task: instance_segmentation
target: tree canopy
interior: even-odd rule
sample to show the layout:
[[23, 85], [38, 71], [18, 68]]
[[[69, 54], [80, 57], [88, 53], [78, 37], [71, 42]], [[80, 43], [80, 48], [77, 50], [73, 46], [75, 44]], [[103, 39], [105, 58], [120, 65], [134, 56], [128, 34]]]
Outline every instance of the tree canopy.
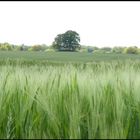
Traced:
[[52, 45], [53, 48], [61, 50], [74, 51], [77, 49], [75, 48], [80, 48], [80, 43], [79, 45], [80, 39], [80, 37], [78, 33], [74, 31], [70, 30], [66, 31], [65, 33], [61, 34], [59, 34], [56, 36]]

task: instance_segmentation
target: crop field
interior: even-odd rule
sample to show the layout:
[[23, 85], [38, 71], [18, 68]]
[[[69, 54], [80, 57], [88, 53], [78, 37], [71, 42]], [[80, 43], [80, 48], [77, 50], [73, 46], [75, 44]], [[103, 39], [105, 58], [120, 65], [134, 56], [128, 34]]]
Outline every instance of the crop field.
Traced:
[[108, 54], [102, 53], [89, 53], [85, 52], [81, 53], [77, 52], [32, 52], [24, 51], [26, 52], [16, 51], [0, 51], [0, 62], [7, 59], [16, 60], [26, 60], [26, 62], [29, 61], [40, 61], [39, 63], [46, 61], [53, 62], [75, 62], [82, 63], [93, 62], [108, 61], [106, 62], [117, 60], [129, 60], [127, 59], [134, 60], [140, 60], [140, 55], [128, 54], [118, 54], [112, 53]]
[[100, 138], [106, 139], [113, 138], [120, 138], [124, 139], [131, 138], [140, 138], [140, 55], [116, 54], [105, 54], [62, 52], [63, 53], [55, 52], [0, 52], [0, 138], [24, 138], [22, 139], [31, 138], [43, 138], [47, 139], [54, 138], [89, 139]]

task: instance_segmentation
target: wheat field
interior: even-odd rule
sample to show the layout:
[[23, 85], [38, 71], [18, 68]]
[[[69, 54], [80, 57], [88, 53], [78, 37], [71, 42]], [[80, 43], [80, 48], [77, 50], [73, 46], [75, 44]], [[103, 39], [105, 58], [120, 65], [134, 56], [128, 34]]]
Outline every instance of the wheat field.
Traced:
[[49, 64], [43, 65], [42, 66], [36, 65], [27, 66], [18, 64], [12, 65], [9, 63], [0, 66], [0, 138], [43, 138], [47, 139], [54, 138], [89, 139], [100, 138], [140, 138], [140, 61], [129, 61], [123, 62], [115, 61], [114, 63], [106, 62], [83, 64], [76, 65], [72, 64], [68, 64], [57, 66]]

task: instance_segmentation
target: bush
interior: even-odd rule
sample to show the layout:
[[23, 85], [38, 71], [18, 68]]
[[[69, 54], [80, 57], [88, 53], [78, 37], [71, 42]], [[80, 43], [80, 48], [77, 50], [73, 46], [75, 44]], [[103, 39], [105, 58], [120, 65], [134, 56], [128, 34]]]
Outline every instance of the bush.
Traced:
[[136, 46], [132, 46], [132, 47], [125, 48], [124, 52], [128, 54], [138, 54], [139, 51], [137, 47]]
[[112, 50], [113, 53], [123, 53], [124, 49], [124, 47], [114, 47]]
[[55, 52], [55, 50], [51, 48], [47, 49], [46, 48], [45, 52]]
[[8, 43], [3, 43], [1, 44], [0, 45], [0, 50], [6, 50], [4, 51], [11, 50], [13, 49], [13, 45], [11, 45]]

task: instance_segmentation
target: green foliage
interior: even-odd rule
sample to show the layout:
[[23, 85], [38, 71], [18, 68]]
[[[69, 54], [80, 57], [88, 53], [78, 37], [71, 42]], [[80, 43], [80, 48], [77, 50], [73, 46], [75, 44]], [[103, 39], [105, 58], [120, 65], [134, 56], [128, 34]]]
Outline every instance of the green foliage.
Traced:
[[112, 50], [112, 52], [117, 53], [123, 53], [124, 51], [124, 47], [114, 47]]
[[13, 49], [13, 45], [11, 45], [8, 43], [1, 43], [0, 46], [0, 50], [9, 51], [7, 50], [12, 50]]
[[135, 46], [131, 46], [133, 47], [129, 47], [124, 50], [125, 53], [130, 54], [138, 54], [138, 48]]
[[[60, 45], [57, 45], [59, 44], [54, 41], [51, 46], [51, 48], [56, 49], [58, 50], [60, 47]], [[58, 41], [58, 40], [57, 39], [57, 41]]]
[[58, 34], [55, 38], [53, 44], [52, 42], [52, 47], [56, 49], [59, 49], [61, 51], [66, 50], [70, 51], [74, 51], [77, 49], [75, 48], [80, 48], [80, 43], [79, 45], [80, 39], [80, 37], [78, 33], [74, 31], [68, 30], [70, 31], [66, 31], [66, 32], [62, 34]]
[[41, 51], [42, 47], [41, 45], [34, 45], [31, 47], [31, 51]]
[[72, 52], [55, 52], [51, 53], [39, 52], [25, 52], [21, 51], [17, 52], [8, 52], [0, 51], [0, 78], [1, 76], [0, 85], [0, 114], [2, 114], [0, 118], [0, 139], [36, 139], [34, 138], [42, 139], [79, 139], [140, 139], [140, 109], [139, 111], [140, 103], [140, 93], [139, 95], [140, 87], [139, 85], [140, 81], [140, 55], [122, 54], [99, 54], [93, 53], [95, 54]]
[[33, 52], [31, 51], [48, 52], [63, 51], [67, 51], [84, 52], [84, 53], [93, 52], [95, 54], [115, 53], [120, 54], [126, 53], [127, 54], [140, 54], [140, 49], [138, 47], [134, 46], [127, 47], [121, 46], [116, 46], [112, 48], [108, 47], [105, 47], [99, 48], [95, 46], [80, 45], [79, 42], [80, 42], [80, 38], [79, 34], [74, 31], [70, 31], [72, 30], [65, 32], [64, 34], [60, 34], [56, 37], [54, 42], [49, 46], [48, 46], [45, 44], [39, 44], [31, 46], [28, 46], [23, 44], [19, 45], [15, 45], [7, 43], [0, 43], [0, 51], [26, 51]]
[[30, 51], [44, 51], [49, 47], [45, 45], [34, 45], [30, 47], [27, 49]]
[[14, 50], [17, 51], [27, 51], [28, 50], [28, 46], [26, 46], [23, 44], [21, 45], [14, 45]]
[[[140, 104], [140, 87], [138, 83], [140, 83], [140, 61], [114, 61], [113, 63], [101, 61], [97, 63], [75, 65], [71, 63], [66, 63], [62, 65], [54, 65], [54, 63], [38, 65], [22, 65], [22, 60], [19, 61], [15, 60], [16, 64], [12, 65], [9, 60], [5, 59], [6, 63], [5, 65], [1, 65], [0, 70], [1, 71], [0, 76], [1, 77], [0, 84], [0, 114], [2, 114], [0, 118], [0, 138], [3, 139], [140, 139], [140, 109], [139, 111]], [[35, 52], [31, 52], [28, 54], [36, 54]], [[26, 59], [25, 64], [28, 62]]]

